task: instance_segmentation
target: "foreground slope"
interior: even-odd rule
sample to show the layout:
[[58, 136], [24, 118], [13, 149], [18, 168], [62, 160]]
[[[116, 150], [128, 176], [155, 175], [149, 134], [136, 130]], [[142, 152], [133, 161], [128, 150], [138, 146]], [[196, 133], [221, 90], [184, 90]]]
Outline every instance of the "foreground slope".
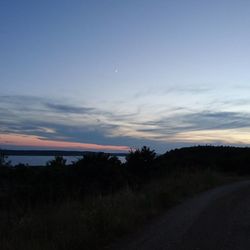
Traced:
[[115, 246], [116, 249], [128, 250], [176, 250], [211, 249], [215, 250], [219, 249], [232, 250], [243, 249], [250, 250], [250, 180], [237, 183], [214, 189], [200, 195], [172, 209], [164, 216], [134, 237], [122, 242]]

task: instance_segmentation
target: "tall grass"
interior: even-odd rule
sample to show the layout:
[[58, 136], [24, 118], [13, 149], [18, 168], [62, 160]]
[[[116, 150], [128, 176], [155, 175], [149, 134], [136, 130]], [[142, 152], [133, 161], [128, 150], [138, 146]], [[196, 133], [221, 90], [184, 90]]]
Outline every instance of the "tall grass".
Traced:
[[125, 188], [117, 193], [104, 196], [103, 195], [90, 197], [83, 200], [74, 198], [60, 203], [49, 204], [34, 208], [27, 208], [20, 212], [17, 204], [8, 211], [0, 211], [0, 249], [5, 250], [62, 250], [105, 249], [108, 244], [120, 237], [131, 232], [145, 223], [164, 212], [168, 208], [188, 197], [224, 182], [223, 176], [210, 171], [200, 171], [195, 173], [184, 172], [173, 173], [160, 179], [151, 182], [138, 190], [133, 190], [129, 188]]

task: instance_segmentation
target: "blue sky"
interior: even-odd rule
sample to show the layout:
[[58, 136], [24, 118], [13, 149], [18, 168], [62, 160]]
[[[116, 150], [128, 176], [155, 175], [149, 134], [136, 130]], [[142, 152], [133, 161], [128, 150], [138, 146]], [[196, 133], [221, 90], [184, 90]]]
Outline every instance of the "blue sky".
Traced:
[[60, 147], [69, 148], [93, 144], [92, 149], [97, 145], [137, 147], [147, 144], [161, 153], [170, 148], [188, 145], [211, 144], [250, 145], [250, 71], [250, 32], [250, 1], [166, 1], [136, 1], [105, 0], [93, 1], [21, 1], [1, 0], [0, 8], [0, 147], [39, 147], [39, 141], [45, 147], [58, 147], [51, 142], [61, 142]]

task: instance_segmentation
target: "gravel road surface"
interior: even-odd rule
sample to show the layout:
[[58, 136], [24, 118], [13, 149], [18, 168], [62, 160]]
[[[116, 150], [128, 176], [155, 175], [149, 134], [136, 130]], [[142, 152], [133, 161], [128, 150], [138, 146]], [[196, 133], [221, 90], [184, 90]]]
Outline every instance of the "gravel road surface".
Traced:
[[209, 250], [250, 250], [250, 181], [243, 181], [237, 183], [224, 186], [208, 191], [177, 206], [168, 211], [167, 213], [142, 231], [125, 241], [119, 243], [114, 249], [127, 250]]

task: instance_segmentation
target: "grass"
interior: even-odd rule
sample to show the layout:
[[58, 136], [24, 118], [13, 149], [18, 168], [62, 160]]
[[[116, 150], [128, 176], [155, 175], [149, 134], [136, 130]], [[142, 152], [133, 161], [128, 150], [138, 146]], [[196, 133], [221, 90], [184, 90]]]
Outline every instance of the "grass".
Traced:
[[62, 203], [49, 204], [31, 209], [19, 210], [18, 206], [12, 208], [8, 211], [1, 211], [0, 218], [0, 249], [5, 250], [18, 250], [22, 249], [29, 250], [78, 250], [105, 249], [112, 241], [132, 232], [139, 227], [166, 211], [168, 208], [197, 193], [226, 182], [234, 180], [234, 178], [227, 178], [217, 173], [209, 171], [200, 171], [198, 172], [183, 172], [173, 173], [160, 179], [153, 181], [141, 189], [136, 191], [126, 188], [119, 192], [112, 195], [90, 197], [84, 200], [77, 199], [71, 200], [67, 200]]

